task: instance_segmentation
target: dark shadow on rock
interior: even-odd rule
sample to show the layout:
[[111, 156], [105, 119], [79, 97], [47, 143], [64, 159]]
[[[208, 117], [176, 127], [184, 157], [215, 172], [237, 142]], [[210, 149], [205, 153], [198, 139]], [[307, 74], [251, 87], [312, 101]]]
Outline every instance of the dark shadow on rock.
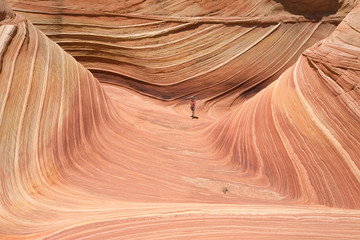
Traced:
[[297, 15], [301, 15], [308, 19], [314, 20], [323, 18], [322, 17], [334, 14], [342, 7], [343, 2], [339, 0], [274, 0], [282, 5], [284, 9], [290, 13]]
[[0, 21], [4, 21], [3, 20], [8, 18], [12, 18], [16, 15], [15, 14], [10, 8], [5, 1], [0, 1]]

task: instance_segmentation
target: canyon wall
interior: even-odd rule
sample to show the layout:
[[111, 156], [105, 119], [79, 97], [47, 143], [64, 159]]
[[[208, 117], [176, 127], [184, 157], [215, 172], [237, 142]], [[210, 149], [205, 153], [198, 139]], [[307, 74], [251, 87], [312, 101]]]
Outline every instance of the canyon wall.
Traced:
[[108, 82], [129, 88], [143, 94], [168, 101], [182, 99], [194, 95], [213, 103], [223, 100], [222, 95], [236, 103], [252, 96], [275, 80], [288, 68], [293, 64], [303, 51], [330, 34], [357, 2], [353, 0], [341, 1], [256, 1], [252, 0], [220, 1], [155, 1], [133, 1], [62, 1], [56, 0], [40, 1], [8, 0], [12, 7], [31, 21], [37, 27], [74, 57], [88, 69], [102, 82]]
[[[294, 13], [288, 10], [289, 6], [279, 1], [245, 1], [228, 3], [221, 0], [212, 5], [207, 1], [165, 1], [161, 7], [153, 1], [9, 1], [15, 13], [2, 0], [0, 10], [0, 167], [1, 196], [0, 201], [0, 239], [305, 239], [360, 239], [360, 131], [358, 127], [360, 122], [360, 5], [353, 1], [345, 1], [335, 4], [327, 0], [318, 14], [298, 12], [304, 7], [294, 7]], [[187, 96], [196, 94], [198, 119], [191, 119]]]

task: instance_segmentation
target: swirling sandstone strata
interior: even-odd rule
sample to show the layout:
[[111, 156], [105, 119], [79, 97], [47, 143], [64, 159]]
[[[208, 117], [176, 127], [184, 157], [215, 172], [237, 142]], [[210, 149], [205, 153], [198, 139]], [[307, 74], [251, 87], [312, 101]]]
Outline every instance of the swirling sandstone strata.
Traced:
[[306, 10], [311, 16], [304, 16], [292, 11], [298, 7], [300, 1], [256, 1], [252, 0], [222, 1], [140, 1], [136, 0], [126, 1], [42, 1], [10, 0], [11, 5], [19, 12], [31, 20], [34, 24], [90, 70], [102, 82], [108, 82], [130, 88], [136, 91], [156, 98], [170, 100], [181, 99], [193, 95], [210, 100], [209, 103], [215, 103], [230, 95], [235, 102], [245, 99], [262, 89], [279, 77], [281, 73], [293, 64], [302, 52], [319, 40], [328, 36], [345, 15], [358, 2], [349, 0], [338, 2], [327, 0], [306, 2]]
[[360, 145], [359, 125], [360, 75], [360, 42], [358, 42], [360, 21], [358, 14], [359, 7], [350, 13], [329, 38], [319, 42], [304, 52], [295, 65], [282, 74], [275, 82], [247, 102], [240, 108], [218, 122], [211, 130], [215, 134], [218, 147], [231, 158], [232, 162], [240, 166], [244, 173], [265, 178], [276, 190], [306, 203], [313, 203], [335, 207], [359, 208], [360, 186], [360, 154], [358, 150]]
[[1, 191], [0, 214], [0, 239], [110, 239], [217, 239], [221, 238], [272, 239], [356, 239], [360, 238], [359, 185], [359, 135], [359, 54], [359, 7], [357, 7], [329, 38], [315, 45], [301, 55], [297, 62], [270, 86], [219, 120], [203, 110], [200, 122], [190, 121], [182, 106], [173, 106], [109, 85], [101, 84], [81, 65], [22, 17], [6, 10], [2, 16], [7, 16], [0, 24], [0, 55], [2, 59], [0, 78], [0, 171]]

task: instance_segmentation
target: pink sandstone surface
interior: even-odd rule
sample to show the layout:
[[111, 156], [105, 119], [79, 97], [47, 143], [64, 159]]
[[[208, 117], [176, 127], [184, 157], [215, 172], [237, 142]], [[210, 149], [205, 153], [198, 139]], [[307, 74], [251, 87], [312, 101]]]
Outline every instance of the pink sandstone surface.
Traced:
[[[346, 0], [334, 5], [333, 0], [321, 1], [307, 1], [307, 12], [312, 14], [308, 15], [297, 9], [304, 8], [294, 1], [235, 0], [231, 1], [200, 1], [159, 1], [155, 0], [145, 1], [134, 0], [128, 1], [109, 0], [105, 1], [71, 0], [49, 0], [45, 1], [33, 0], [9, 0], [12, 8], [25, 17], [94, 74], [99, 81], [106, 82], [129, 88], [143, 94], [163, 100], [182, 100], [187, 96], [196, 95], [211, 105], [222, 101], [224, 96], [229, 101], [237, 103], [252, 96], [275, 80], [288, 68], [293, 65], [303, 51], [330, 34], [357, 2], [353, 0]], [[318, 13], [311, 13], [315, 9]]]
[[[96, 1], [9, 1], [14, 12], [1, 0], [0, 27], [0, 239], [360, 239], [360, 87], [360, 6], [356, 1], [299, 1]], [[197, 113], [201, 119], [190, 120], [188, 97], [193, 95], [198, 99]]]

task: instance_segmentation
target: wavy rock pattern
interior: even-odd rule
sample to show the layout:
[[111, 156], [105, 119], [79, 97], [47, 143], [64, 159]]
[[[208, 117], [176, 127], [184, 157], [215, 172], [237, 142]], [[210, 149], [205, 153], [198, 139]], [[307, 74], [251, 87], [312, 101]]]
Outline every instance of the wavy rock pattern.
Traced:
[[[12, 12], [1, 1], [0, 44], [1, 71], [0, 76], [0, 239], [287, 239], [360, 239], [360, 150], [360, 132], [358, 127], [360, 119], [360, 40], [360, 6], [355, 7], [329, 37], [317, 43], [302, 53], [293, 66], [284, 71], [291, 62], [289, 57], [280, 57], [283, 69], [279, 78], [248, 100], [231, 108], [201, 109], [199, 121], [188, 119], [188, 106], [178, 102], [171, 104], [117, 87], [119, 74], [108, 75], [109, 63], [94, 60], [92, 71], [98, 65], [103, 77], [116, 84], [99, 83], [92, 74], [20, 15]], [[207, 51], [215, 66], [224, 63], [218, 78], [211, 78], [212, 71], [199, 74], [218, 81], [215, 93], [205, 93], [199, 105], [217, 94], [221, 96], [232, 91], [234, 95], [242, 94], [244, 90], [230, 84], [226, 79], [239, 69], [222, 59], [222, 49], [211, 45], [200, 49]], [[192, 51], [191, 56], [182, 55], [173, 60], [178, 72], [183, 71], [180, 79], [170, 78], [161, 83], [189, 94], [196, 92], [196, 81], [185, 80], [184, 84], [171, 82], [198, 74], [180, 66], [179, 61], [183, 58], [184, 64], [197, 54]], [[252, 25], [248, 28], [234, 24], [234, 39], [240, 28], [245, 38], [236, 44], [248, 44], [287, 24], [271, 24], [259, 30]], [[334, 24], [320, 22], [295, 23], [314, 33], [304, 36], [314, 41], [323, 33], [332, 31]], [[157, 97], [171, 93], [157, 90], [156, 78], [134, 82], [134, 88], [142, 86], [140, 82], [146, 82], [149, 89], [140, 91]], [[133, 69], [123, 66], [124, 74], [137, 74], [143, 78], [139, 63], [163, 66], [161, 62], [139, 59], [138, 66]], [[212, 23], [201, 23], [205, 35], [196, 36], [207, 39], [206, 28], [213, 26], [220, 44], [226, 45], [231, 33], [225, 37]], [[248, 74], [264, 78], [271, 76], [247, 62]], [[286, 55], [301, 51], [307, 45], [292, 42]], [[145, 46], [133, 39], [134, 53], [151, 56], [147, 50], [135, 52]], [[216, 98], [222, 105], [232, 105], [235, 97]], [[183, 34], [183, 44], [192, 39], [186, 27], [176, 34]], [[66, 18], [86, 19], [82, 10], [80, 16], [66, 11]], [[284, 31], [276, 38], [266, 37], [268, 42], [279, 41], [290, 32]], [[281, 67], [269, 64], [271, 53], [265, 69], [273, 73]], [[57, 1], [44, 1], [43, 8], [50, 11]], [[165, 21], [164, 25], [179, 29], [179, 21]], [[154, 32], [152, 22], [145, 18], [143, 26]], [[261, 62], [255, 49], [262, 40], [248, 51]], [[81, 52], [71, 35], [69, 46]], [[134, 1], [130, 1], [123, 11], [137, 7]], [[232, 10], [233, 5], [224, 10], [231, 18]], [[289, 24], [288, 28], [296, 34], [298, 28]], [[180, 46], [170, 43], [166, 51]], [[214, 49], [218, 49], [220, 56], [211, 56]], [[87, 37], [80, 33], [85, 40], [84, 47], [89, 45]], [[199, 66], [207, 60], [200, 57]], [[254, 31], [254, 35], [246, 35], [246, 31]], [[131, 82], [136, 78], [132, 75], [127, 81]], [[97, 41], [101, 43], [105, 39], [101, 36]], [[236, 48], [222, 48], [229, 52]], [[101, 13], [97, 18], [108, 18]], [[249, 83], [248, 90], [256, 86]], [[137, 16], [134, 24], [140, 24]], [[187, 20], [181, 24], [191, 25]], [[78, 6], [86, 6], [80, 1]]]
[[[39, 1], [9, 0], [14, 9], [23, 14], [45, 33], [92, 72], [102, 82], [108, 82], [130, 88], [136, 91], [156, 98], [169, 100], [182, 99], [194, 94], [201, 98], [211, 100], [210, 103], [216, 103], [223, 96], [233, 95], [233, 101], [242, 101], [267, 86], [293, 64], [303, 51], [330, 34], [345, 15], [358, 1], [348, 0], [335, 4], [333, 0], [313, 1], [257, 1], [253, 0], [217, 1], [148, 1], [114, 1], [76, 1]], [[299, 12], [317, 10], [319, 15], [312, 13], [311, 17], [288, 12], [288, 9], [304, 9], [303, 2], [307, 8]]]

